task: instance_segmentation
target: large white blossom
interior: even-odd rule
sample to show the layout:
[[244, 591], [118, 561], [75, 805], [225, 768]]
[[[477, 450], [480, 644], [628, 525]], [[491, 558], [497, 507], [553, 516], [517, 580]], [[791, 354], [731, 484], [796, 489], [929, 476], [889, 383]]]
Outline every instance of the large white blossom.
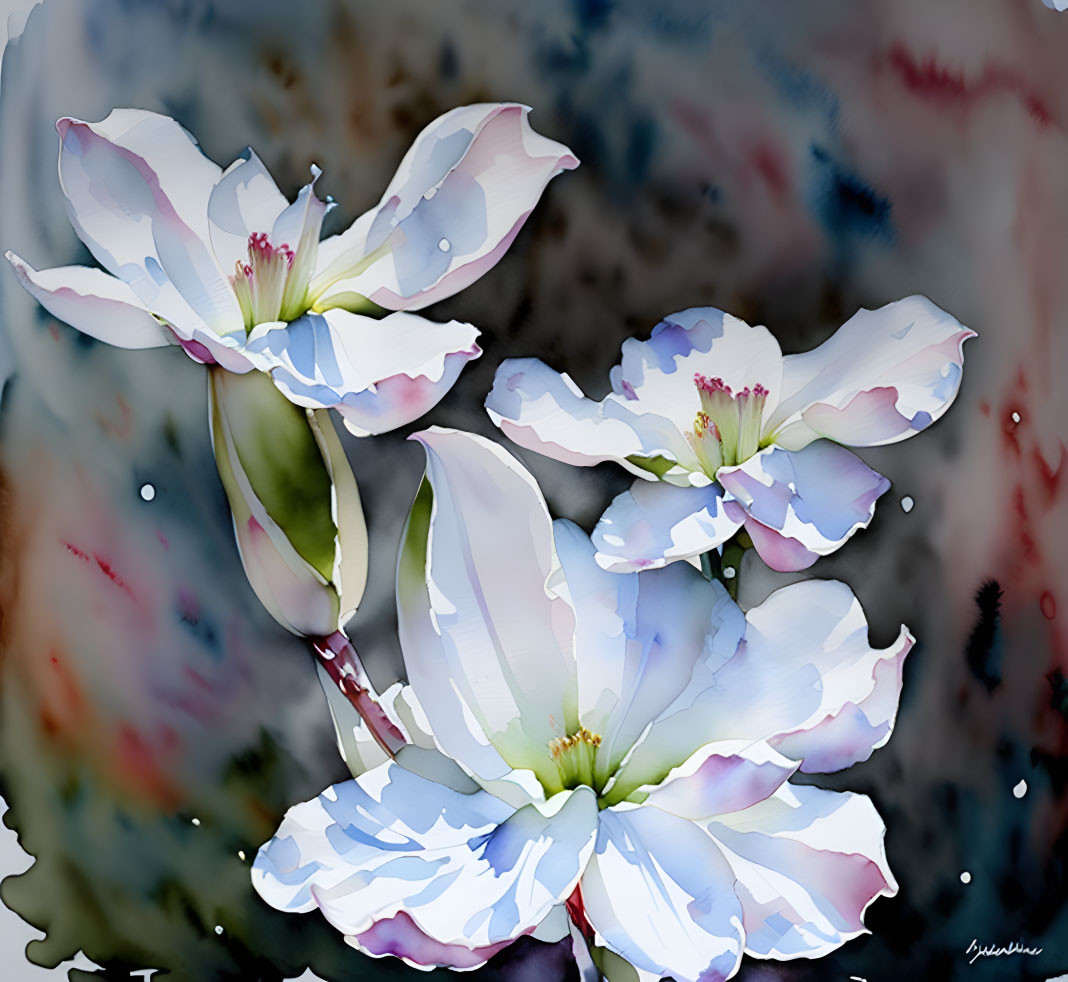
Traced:
[[398, 624], [410, 684], [387, 691], [382, 704], [410, 742], [392, 760], [357, 730], [348, 745], [367, 772], [289, 810], [275, 837], [260, 850], [253, 871], [254, 886], [272, 906], [294, 912], [318, 910], [358, 949], [427, 966], [476, 967], [520, 935], [563, 938], [568, 918], [600, 958], [624, 958], [642, 979], [671, 977], [681, 982], [714, 982], [736, 974], [743, 952], [762, 958], [819, 957], [865, 931], [862, 914], [871, 901], [898, 889], [884, 856], [884, 825], [868, 797], [790, 783], [793, 773], [836, 771], [866, 758], [889, 738], [897, 710], [904, 659], [914, 640], [905, 628], [886, 650], [869, 647], [865, 617], [847, 585], [816, 579], [786, 587], [744, 615], [722, 588], [683, 563], [643, 573], [615, 574], [598, 566], [590, 538], [568, 521], [552, 521], [533, 478], [501, 448], [477, 436], [435, 428], [416, 435], [427, 451], [427, 473], [406, 528], [397, 574]]
[[692, 308], [664, 319], [646, 341], [626, 340], [620, 364], [611, 370], [612, 392], [598, 402], [585, 397], [572, 380], [535, 359], [509, 359], [500, 364], [486, 406], [493, 421], [517, 444], [579, 466], [615, 460], [641, 479], [612, 502], [593, 533], [601, 565], [617, 571], [654, 567], [708, 553], [744, 527], [765, 563], [779, 571], [801, 570], [838, 548], [872, 519], [876, 500], [890, 483], [840, 444], [864, 447], [894, 443], [919, 433], [945, 413], [957, 395], [962, 375], [963, 342], [976, 334], [923, 297], [913, 296], [875, 310], [860, 310], [823, 344], [808, 352], [784, 356], [773, 334], [714, 308]]
[[[342, 233], [320, 241], [320, 227], [329, 206], [315, 195], [314, 179], [289, 203], [252, 149], [225, 170], [204, 155], [190, 134], [169, 117], [137, 109], [116, 109], [98, 124], [60, 118], [59, 182], [76, 233], [103, 268], [75, 266], [36, 270], [14, 253], [7, 254], [23, 286], [53, 315], [95, 338], [125, 348], [149, 348], [176, 342], [194, 359], [236, 372], [265, 371], [292, 402], [311, 409], [335, 407], [356, 435], [378, 434], [415, 420], [435, 405], [456, 380], [465, 363], [480, 354], [475, 327], [455, 321], [437, 325], [412, 312], [467, 287], [501, 259], [553, 176], [578, 164], [567, 148], [532, 131], [526, 107], [513, 104], [480, 104], [453, 109], [427, 126], [412, 145], [378, 205]], [[393, 312], [380, 319], [367, 315], [378, 307]]]

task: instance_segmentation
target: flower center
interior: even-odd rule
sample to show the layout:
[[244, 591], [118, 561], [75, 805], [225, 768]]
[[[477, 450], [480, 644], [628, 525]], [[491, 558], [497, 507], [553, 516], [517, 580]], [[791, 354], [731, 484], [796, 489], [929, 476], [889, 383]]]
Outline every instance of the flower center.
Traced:
[[694, 381], [700, 398], [701, 408], [696, 415], [693, 429], [686, 437], [706, 474], [712, 478], [720, 467], [736, 465], [746, 460], [758, 451], [760, 443], [762, 414], [769, 391], [759, 383], [735, 393], [718, 377], [710, 378], [695, 372]]
[[308, 282], [306, 263], [295, 263], [298, 254], [286, 243], [272, 245], [267, 232], [257, 232], [250, 235], [248, 241], [248, 262], [236, 261], [234, 275], [230, 280], [240, 305], [247, 330], [261, 323], [294, 319], [303, 312]]
[[585, 785], [595, 788], [594, 773], [594, 766], [597, 750], [602, 741], [601, 735], [593, 733], [583, 726], [574, 734], [561, 738], [555, 738], [548, 743], [548, 751], [557, 767], [564, 789], [570, 789]]

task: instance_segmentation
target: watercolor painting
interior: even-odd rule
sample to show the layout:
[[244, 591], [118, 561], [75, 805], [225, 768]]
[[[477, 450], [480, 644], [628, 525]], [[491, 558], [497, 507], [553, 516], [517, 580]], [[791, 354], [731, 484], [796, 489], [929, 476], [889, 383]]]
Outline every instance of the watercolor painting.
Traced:
[[790, 982], [1068, 979], [1068, 515], [1066, 503], [1068, 260], [1068, 18], [1052, 0], [805, 0], [440, 1], [8, 0], [0, 93], [0, 637], [0, 980], [156, 979], [291, 982], [468, 977], [489, 982]]

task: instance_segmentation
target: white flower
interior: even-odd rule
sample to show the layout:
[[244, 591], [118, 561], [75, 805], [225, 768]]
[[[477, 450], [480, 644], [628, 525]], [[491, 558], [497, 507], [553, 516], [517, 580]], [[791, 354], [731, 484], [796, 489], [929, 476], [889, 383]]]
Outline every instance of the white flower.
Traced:
[[[462, 323], [434, 324], [410, 312], [460, 291], [493, 266], [508, 247], [553, 176], [578, 164], [567, 148], [530, 130], [526, 106], [486, 103], [454, 109], [430, 124], [416, 139], [379, 204], [340, 235], [318, 241], [327, 205], [314, 194], [314, 178], [289, 204], [252, 150], [224, 171], [202, 154], [192, 137], [173, 119], [140, 109], [116, 109], [99, 124], [60, 119], [59, 179], [74, 229], [104, 270], [76, 266], [36, 271], [12, 252], [7, 254], [23, 286], [53, 315], [99, 340], [130, 349], [179, 343], [193, 359], [240, 373], [259, 368], [295, 403], [306, 408], [336, 408], [357, 436], [384, 432], [423, 416], [448, 390], [467, 361], [480, 355], [475, 327]], [[380, 320], [366, 315], [377, 306], [394, 312]]]
[[410, 687], [395, 687], [382, 703], [411, 742], [390, 761], [365, 740], [350, 753], [371, 770], [289, 810], [275, 837], [260, 850], [253, 872], [254, 887], [277, 909], [319, 911], [356, 947], [423, 965], [476, 966], [520, 935], [565, 936], [564, 908], [588, 942], [629, 961], [644, 979], [670, 976], [681, 982], [723, 980], [737, 972], [743, 951], [764, 958], [818, 957], [865, 931], [862, 914], [873, 898], [897, 892], [883, 848], [884, 825], [867, 797], [787, 783], [794, 771], [834, 771], [865, 759], [888, 739], [896, 716], [903, 660], [914, 641], [906, 629], [886, 651], [869, 647], [864, 613], [846, 585], [814, 580], [787, 587], [744, 616], [722, 588], [683, 563], [640, 574], [611, 574], [596, 564], [590, 539], [567, 521], [552, 522], [533, 478], [499, 446], [467, 434], [433, 428], [418, 435], [428, 454], [428, 469], [405, 531], [397, 578], [399, 626]]
[[801, 354], [783, 356], [773, 335], [714, 308], [693, 308], [666, 318], [647, 341], [626, 340], [620, 364], [611, 370], [612, 392], [599, 402], [586, 398], [570, 378], [533, 359], [508, 359], [499, 366], [486, 406], [493, 421], [516, 443], [568, 463], [587, 465], [614, 460], [642, 479], [611, 503], [593, 534], [599, 564], [616, 571], [655, 567], [711, 551], [743, 527], [766, 564], [780, 571], [803, 569], [835, 550], [872, 519], [876, 500], [890, 483], [840, 445], [875, 446], [897, 442], [920, 432], [942, 415], [955, 400], [962, 374], [963, 342], [976, 334], [924, 298], [916, 295], [872, 311], [860, 310], [821, 346]]

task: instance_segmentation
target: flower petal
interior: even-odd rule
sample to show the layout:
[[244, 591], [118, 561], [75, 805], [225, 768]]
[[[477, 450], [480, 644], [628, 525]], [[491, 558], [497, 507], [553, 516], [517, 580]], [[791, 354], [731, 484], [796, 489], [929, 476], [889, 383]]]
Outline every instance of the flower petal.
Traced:
[[754, 744], [736, 740], [711, 743], [702, 748], [681, 766], [673, 770], [663, 782], [650, 790], [644, 804], [693, 820], [710, 817], [747, 808], [769, 797], [797, 771], [798, 764], [762, 741]]
[[61, 186], [67, 198], [69, 216], [79, 236], [102, 265], [132, 287], [147, 308], [170, 323], [191, 327], [202, 323], [219, 335], [244, 333], [244, 322], [237, 299], [208, 244], [207, 203], [221, 169], [201, 154], [189, 134], [170, 118], [137, 110], [116, 110], [96, 125], [65, 118], [57, 124], [61, 139], [59, 171]]
[[[666, 418], [643, 412], [616, 393], [598, 402], [588, 399], [566, 374], [557, 373], [538, 359], [506, 359], [498, 368], [485, 406], [491, 418], [511, 440], [525, 447], [570, 464], [589, 466], [611, 459], [638, 476], [654, 480], [657, 457], [663, 456], [664, 480], [675, 480], [689, 487], [688, 471], [701, 469], [694, 454], [676, 425]], [[670, 473], [666, 472], [676, 460], [684, 465]]]
[[555, 905], [571, 894], [592, 851], [597, 820], [596, 798], [588, 788], [561, 794], [541, 806], [529, 805], [517, 811], [482, 790], [465, 795], [419, 776], [390, 762], [290, 809], [273, 839], [260, 850], [253, 868], [253, 884], [262, 897], [277, 909], [302, 912], [319, 907], [333, 926], [347, 935], [359, 935], [404, 910], [418, 929], [441, 944], [478, 948], [499, 944], [534, 930]]
[[942, 416], [956, 398], [962, 375], [964, 341], [977, 335], [923, 296], [912, 296], [874, 310], [861, 309], [817, 349], [785, 357], [782, 399], [764, 429], [780, 445], [797, 450], [821, 436], [852, 446], [874, 446], [897, 442], [915, 434]]
[[446, 944], [436, 941], [420, 929], [406, 912], [400, 910], [395, 916], [378, 920], [367, 930], [358, 935], [346, 935], [345, 942], [370, 957], [396, 956], [415, 968], [446, 967], [463, 971], [479, 968], [496, 954], [513, 942], [508, 940], [484, 947], [469, 947], [459, 944]]
[[915, 640], [904, 626], [895, 642], [885, 649], [873, 649], [868, 642], [868, 626], [862, 607], [847, 585], [838, 581], [810, 580], [781, 588], [748, 614], [746, 641], [751, 657], [774, 659], [783, 648], [791, 649], [793, 658], [816, 665], [821, 677], [821, 701], [805, 723], [788, 733], [780, 733], [770, 741], [781, 753], [803, 762], [800, 770], [811, 773], [837, 771], [869, 758], [872, 752], [889, 740], [898, 710], [904, 660]]
[[310, 313], [289, 324], [259, 324], [249, 336], [245, 351], [260, 369], [270, 373], [279, 389], [295, 404], [311, 408], [337, 408], [351, 431], [360, 436], [387, 432], [419, 418], [432, 408], [453, 385], [465, 363], [482, 353], [475, 341], [479, 333], [472, 325], [455, 321], [437, 325], [417, 315], [399, 312], [379, 320], [335, 308], [323, 314]]
[[[767, 448], [736, 467], [722, 467], [716, 475], [724, 489], [757, 521], [788, 539], [796, 540], [806, 550], [819, 556], [834, 552], [859, 529], [867, 527], [874, 513], [875, 501], [890, 487], [890, 482], [849, 451], [828, 441], [818, 441], [799, 451], [790, 451], [774, 446]], [[753, 541], [763, 559], [774, 569], [785, 571], [801, 568], [794, 557], [779, 549], [767, 555], [759, 537]]]
[[[413, 435], [425, 446], [432, 513], [422, 492], [412, 509], [398, 570], [398, 607], [403, 651], [410, 681], [444, 749], [477, 772], [479, 768], [458, 747], [455, 755], [447, 739], [459, 727], [458, 707], [441, 688], [441, 670], [481, 730], [512, 768], [531, 769], [547, 789], [560, 780], [549, 751], [549, 741], [577, 731], [572, 611], [565, 600], [546, 589], [554, 570], [552, 526], [542, 495], [530, 474], [499, 446], [472, 434], [434, 428]], [[419, 622], [429, 615], [439, 639], [431, 644]]]
[[588, 537], [569, 521], [555, 522], [555, 544], [576, 618], [575, 642], [580, 723], [603, 738], [596, 752], [595, 775], [602, 783], [608, 779], [649, 724], [688, 686], [696, 664], [710, 651], [728, 646], [727, 656], [734, 653], [744, 622], [740, 611], [719, 583], [711, 583], [685, 563], [637, 575], [605, 572], [595, 561], [593, 546]]
[[780, 959], [821, 957], [865, 931], [862, 913], [877, 896], [895, 896], [898, 887], [886, 861], [883, 839], [886, 828], [869, 798], [862, 795], [787, 784], [765, 801], [707, 824], [707, 828], [724, 853], [737, 878], [737, 891], [743, 908], [747, 954]]
[[212, 189], [207, 203], [210, 237], [214, 252], [223, 270], [230, 272], [237, 261], [247, 262], [249, 236], [254, 233], [270, 233], [276, 220], [289, 204], [258, 156], [249, 147], [246, 157], [237, 159], [224, 173]]
[[673, 562], [701, 555], [728, 540], [741, 525], [744, 516], [725, 509], [722, 489], [716, 484], [700, 487], [681, 487], [663, 482], [652, 483], [640, 480], [612, 501], [595, 528], [592, 537], [597, 549], [597, 561], [607, 569], [618, 573], [660, 567]]
[[135, 349], [159, 347], [171, 343], [171, 333], [153, 317], [126, 283], [95, 268], [75, 266], [36, 270], [9, 250], [5, 255], [13, 267], [20, 283], [52, 316], [99, 340], [119, 347]]
[[701, 403], [693, 381], [695, 373], [721, 378], [734, 392], [760, 383], [768, 392], [765, 407], [765, 419], [777, 403], [783, 375], [781, 348], [772, 334], [764, 326], [751, 326], [738, 318], [712, 307], [691, 308], [669, 316], [654, 328], [648, 342], [630, 338], [622, 345], [622, 361], [611, 373], [613, 391], [635, 402], [635, 410], [651, 413], [670, 419], [683, 432], [690, 430]]
[[598, 935], [596, 939], [640, 969], [659, 977], [670, 976], [680, 982], [722, 982], [736, 973], [743, 950], [742, 907], [733, 890], [734, 875], [725, 859], [703, 830], [693, 823], [649, 806], [623, 811], [612, 809], [602, 811], [595, 850], [580, 885], [586, 916]]
[[529, 108], [512, 104], [480, 104], [454, 109], [435, 120], [418, 135], [369, 221], [366, 215], [333, 242], [324, 243], [324, 261], [310, 291], [320, 305], [330, 305], [331, 297], [358, 294], [392, 310], [419, 309], [464, 289], [496, 264], [517, 234], [551, 179], [562, 171], [574, 168], [579, 163], [567, 148], [532, 131], [527, 118]]

